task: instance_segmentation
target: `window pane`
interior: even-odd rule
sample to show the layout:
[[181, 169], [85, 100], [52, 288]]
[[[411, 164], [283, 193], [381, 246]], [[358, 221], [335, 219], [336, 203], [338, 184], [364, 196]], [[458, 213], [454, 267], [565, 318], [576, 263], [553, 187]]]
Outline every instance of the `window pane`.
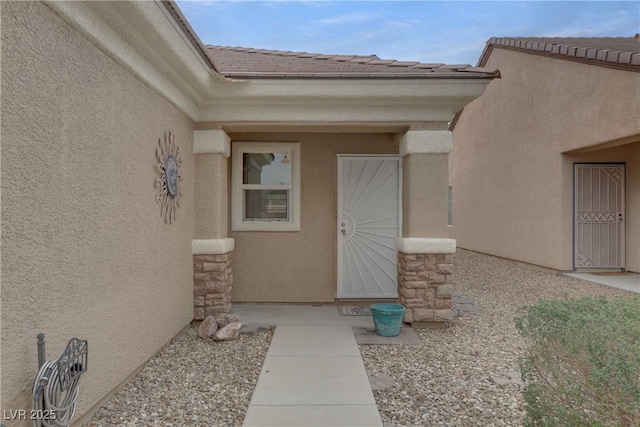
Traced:
[[288, 220], [288, 190], [244, 190], [244, 220]]
[[280, 153], [243, 153], [243, 184], [283, 185], [290, 185], [291, 163], [291, 157], [290, 153], [278, 152]]

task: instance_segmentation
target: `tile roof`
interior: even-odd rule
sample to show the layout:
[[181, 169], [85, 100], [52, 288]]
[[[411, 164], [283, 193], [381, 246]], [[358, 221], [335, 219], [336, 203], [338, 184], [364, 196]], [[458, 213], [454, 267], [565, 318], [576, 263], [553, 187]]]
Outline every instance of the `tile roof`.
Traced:
[[204, 47], [216, 70], [226, 77], [239, 79], [278, 78], [441, 78], [492, 78], [499, 77], [498, 71], [461, 64], [447, 65], [439, 63], [423, 63], [411, 61], [384, 60], [374, 55], [328, 55], [312, 53], [208, 45]]
[[511, 49], [534, 54], [542, 55], [603, 66], [640, 71], [640, 35], [637, 34], [633, 37], [603, 37], [581, 38], [531, 37], [493, 37], [487, 41], [486, 46], [478, 62], [479, 67], [485, 65], [493, 48]]
[[[632, 37], [602, 37], [580, 38], [545, 37], [493, 37], [489, 39], [478, 61], [478, 67], [485, 66], [493, 48], [514, 50], [522, 52], [606, 67], [640, 72], [640, 33]], [[464, 110], [460, 110], [455, 115], [448, 129], [452, 131]]]

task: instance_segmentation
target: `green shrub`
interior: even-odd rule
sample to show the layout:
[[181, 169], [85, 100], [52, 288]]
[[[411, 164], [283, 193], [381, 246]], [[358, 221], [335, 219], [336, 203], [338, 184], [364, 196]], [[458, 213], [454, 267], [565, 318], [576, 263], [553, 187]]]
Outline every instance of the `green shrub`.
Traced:
[[527, 343], [527, 350], [521, 361], [522, 376], [526, 386], [524, 393], [526, 414], [525, 426], [640, 426], [640, 297], [623, 297], [608, 299], [602, 297], [543, 301], [535, 305], [524, 308], [521, 316], [516, 318], [516, 327]]

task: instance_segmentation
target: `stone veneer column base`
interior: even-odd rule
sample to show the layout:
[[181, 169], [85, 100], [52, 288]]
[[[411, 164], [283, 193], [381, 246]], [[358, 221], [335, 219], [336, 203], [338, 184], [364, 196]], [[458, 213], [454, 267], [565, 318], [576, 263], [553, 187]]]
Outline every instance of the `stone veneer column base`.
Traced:
[[453, 319], [452, 307], [453, 279], [452, 275], [453, 253], [406, 253], [398, 251], [398, 295], [399, 303], [406, 307], [404, 322], [409, 323], [414, 327], [431, 327]]
[[231, 300], [231, 292], [233, 279], [231, 263], [231, 252], [223, 254], [207, 255], [193, 255], [194, 269], [194, 320], [201, 320], [210, 315], [215, 316], [221, 314], [229, 313], [232, 307]]
[[221, 239], [192, 240], [192, 251], [194, 267], [194, 320], [201, 320], [210, 315], [214, 316], [229, 313], [231, 309], [231, 293], [233, 280], [232, 267], [232, 253], [234, 249], [234, 239], [225, 238]]

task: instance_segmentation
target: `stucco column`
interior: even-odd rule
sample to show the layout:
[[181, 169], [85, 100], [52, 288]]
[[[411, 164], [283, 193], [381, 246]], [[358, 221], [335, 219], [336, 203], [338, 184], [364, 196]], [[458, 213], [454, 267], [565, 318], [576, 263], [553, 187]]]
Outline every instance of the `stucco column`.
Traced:
[[230, 154], [230, 139], [223, 130], [196, 130], [193, 137], [195, 160], [195, 201], [196, 213], [195, 236], [192, 245], [194, 268], [194, 318], [199, 321], [207, 316], [228, 313], [231, 309], [231, 291], [233, 280], [231, 258], [234, 247], [234, 239], [228, 238], [228, 158]]
[[448, 156], [453, 147], [451, 132], [443, 130], [410, 130], [400, 140], [400, 154], [403, 158], [403, 236], [397, 239], [396, 246], [398, 253], [398, 291], [399, 301], [406, 309], [404, 321], [416, 327], [452, 320], [451, 298], [453, 287], [453, 256], [456, 246], [455, 240], [448, 238]]

